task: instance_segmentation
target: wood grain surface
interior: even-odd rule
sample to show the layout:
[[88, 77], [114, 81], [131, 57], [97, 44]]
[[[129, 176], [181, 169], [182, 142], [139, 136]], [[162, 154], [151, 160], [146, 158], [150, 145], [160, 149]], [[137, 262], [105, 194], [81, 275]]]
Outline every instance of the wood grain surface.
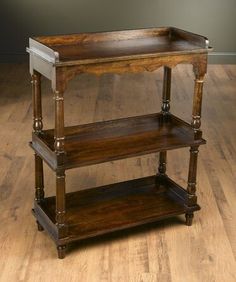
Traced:
[[166, 150], [205, 144], [205, 140], [199, 137], [195, 139], [193, 127], [187, 123], [172, 115], [163, 116], [160, 112], [155, 114], [145, 115], [93, 123], [86, 124], [75, 126], [65, 128], [65, 136], [64, 145], [66, 153], [64, 163], [60, 164], [57, 160], [57, 156], [54, 152], [54, 130], [45, 130], [38, 134], [33, 134], [33, 142], [29, 145], [34, 148], [37, 153], [45, 158], [53, 169], [55, 169], [60, 166], [67, 169], [82, 166], [96, 164], [109, 161], [157, 152], [161, 150]]
[[165, 27], [161, 28], [146, 28], [134, 30], [126, 30], [92, 33], [84, 33], [64, 35], [44, 36], [32, 38], [52, 49], [53, 51], [58, 52], [61, 65], [65, 65], [69, 61], [81, 61], [82, 64], [89, 61], [95, 63], [99, 60], [106, 61], [109, 57], [114, 61], [122, 59], [139, 58], [143, 56], [147, 57], [152, 56], [156, 56], [157, 53], [171, 53], [175, 52], [182, 53], [187, 53], [193, 51], [206, 51], [206, 38], [203, 36], [195, 34], [173, 27]]
[[[130, 231], [124, 231], [71, 245], [66, 260], [57, 260], [55, 247], [45, 232], [38, 232], [34, 219], [31, 214], [32, 202], [34, 195], [34, 178], [32, 171], [33, 155], [27, 141], [31, 139], [32, 117], [31, 93], [28, 72], [28, 65], [0, 65], [0, 169], [0, 217], [1, 221], [0, 236], [0, 281], [123, 281], [159, 281], [163, 282], [170, 281], [219, 281], [232, 282], [236, 281], [236, 231], [235, 227], [236, 213], [235, 173], [236, 167], [235, 124], [236, 114], [235, 110], [236, 100], [236, 66], [209, 66], [204, 89], [204, 102], [202, 112], [202, 129], [205, 137], [208, 141], [207, 145], [200, 147], [197, 190], [198, 200], [203, 209], [196, 214], [192, 228], [178, 222], [184, 220], [183, 216]], [[69, 89], [71, 96], [65, 104], [66, 125], [85, 123], [154, 113], [161, 108], [162, 69], [151, 73], [94, 76], [90, 75], [81, 75], [70, 84]], [[67, 184], [68, 192], [76, 191], [78, 187], [82, 190], [92, 186], [98, 186], [151, 175], [157, 171], [158, 163], [157, 153], [146, 156], [92, 166], [68, 171]], [[188, 106], [192, 98], [193, 78], [191, 66], [178, 66], [173, 69], [172, 78], [173, 84], [172, 89], [171, 112], [190, 122], [191, 118], [191, 110]], [[188, 149], [172, 150], [168, 155], [167, 168], [170, 176], [186, 188], [186, 184], [189, 153]], [[53, 98], [50, 94], [50, 86], [48, 81], [43, 79], [42, 83], [44, 128], [52, 128], [54, 123]], [[45, 165], [45, 196], [55, 195], [54, 175], [49, 168]]]
[[128, 228], [132, 228], [144, 224], [151, 223], [188, 212], [193, 212], [200, 209], [199, 205], [186, 201], [188, 197], [186, 190], [180, 187], [168, 177], [155, 175], [146, 177], [83, 190], [66, 194], [66, 222], [68, 230], [67, 236], [62, 237], [58, 240], [56, 224], [56, 200], [55, 196], [46, 198], [40, 203], [36, 202], [33, 212], [40, 223], [52, 237], [61, 246], [71, 242], [89, 238], [109, 233]]

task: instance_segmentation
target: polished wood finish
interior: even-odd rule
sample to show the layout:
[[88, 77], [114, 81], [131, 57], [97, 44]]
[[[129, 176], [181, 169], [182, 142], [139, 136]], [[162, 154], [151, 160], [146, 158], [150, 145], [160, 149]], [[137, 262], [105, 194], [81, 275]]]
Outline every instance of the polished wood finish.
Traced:
[[[32, 90], [32, 94], [33, 116], [33, 126], [34, 134], [37, 135], [41, 133], [43, 128], [42, 115], [42, 109], [41, 88], [41, 74], [36, 71], [34, 71], [31, 78]], [[41, 203], [44, 199], [44, 180], [43, 163], [43, 159], [36, 153], [34, 154], [35, 158], [35, 200], [37, 203]], [[43, 231], [43, 228], [39, 222], [40, 221], [36, 221], [38, 228], [39, 231]]]
[[154, 28], [150, 29], [128, 30], [97, 33], [89, 33], [40, 37], [33, 38], [37, 41], [52, 49], [53, 51], [58, 53], [60, 61], [57, 65], [71, 65], [71, 61], [75, 64], [94, 63], [98, 63], [110, 61], [133, 59], [141, 56], [150, 57], [155, 56], [158, 52], [160, 56], [169, 53], [180, 53], [205, 52], [206, 43], [206, 37], [201, 36], [182, 31], [179, 29], [170, 27], [172, 28]]
[[[58, 239], [67, 237], [67, 227], [66, 210], [66, 202], [65, 198], [66, 194], [65, 187], [65, 171], [63, 170], [58, 170], [56, 173], [56, 195], [55, 199], [56, 199], [54, 206], [54, 216], [55, 224], [57, 229], [57, 233]], [[58, 258], [63, 259], [65, 256], [66, 249], [66, 245], [64, 244], [57, 244], [58, 256]]]
[[162, 113], [164, 114], [168, 114], [170, 110], [170, 103], [171, 85], [171, 68], [164, 66], [164, 70], [163, 85], [162, 104]]
[[[188, 195], [189, 200], [194, 204], [198, 203], [197, 202], [197, 198], [195, 194], [196, 192], [196, 182], [197, 168], [197, 164], [198, 150], [198, 146], [194, 147], [191, 147], [190, 150], [189, 173], [188, 171], [188, 183], [187, 187]], [[190, 226], [192, 225], [193, 213], [186, 213], [186, 223], [189, 227]]]
[[54, 138], [55, 136], [54, 145], [54, 149], [57, 155], [63, 155], [64, 153], [64, 138], [65, 140], [64, 131], [64, 101], [63, 92], [57, 91], [55, 91], [55, 97], [54, 95], [55, 103], [55, 123]]
[[202, 73], [206, 67], [207, 61], [207, 54], [210, 49], [208, 45], [209, 43], [206, 37], [183, 31], [176, 28], [171, 27], [167, 28], [157, 28], [109, 32], [99, 33], [63, 35], [42, 37], [30, 38], [27, 50], [30, 54], [30, 73], [36, 70], [51, 80], [53, 91], [64, 92], [69, 81], [77, 75], [81, 73], [93, 73], [99, 75], [106, 73], [115, 73], [134, 72], [153, 71], [163, 66], [171, 68], [180, 63], [189, 63], [193, 65], [195, 69]]
[[44, 180], [43, 165], [43, 161], [41, 157], [36, 154], [35, 155], [35, 199], [39, 204], [44, 198]]
[[[200, 127], [202, 92], [202, 85], [207, 66], [208, 41], [205, 37], [187, 32], [174, 28], [154, 28], [146, 29], [87, 34], [30, 38], [28, 51], [30, 55], [30, 71], [33, 77], [39, 80], [38, 72], [51, 80], [55, 103], [55, 128], [51, 130], [42, 130], [41, 126], [35, 125], [31, 145], [37, 155], [44, 160], [56, 173], [56, 194], [54, 202], [47, 198], [40, 201], [36, 201], [33, 212], [37, 221], [51, 236], [56, 241], [59, 258], [64, 258], [66, 250], [66, 244], [72, 241], [81, 239], [158, 220], [179, 213], [182, 205], [181, 213], [186, 213], [186, 224], [191, 225], [194, 211], [199, 209], [195, 194], [196, 186], [197, 150], [193, 149], [205, 143]], [[77, 75], [83, 73], [93, 73], [97, 74], [153, 71], [164, 65], [163, 100], [161, 113], [70, 127], [64, 127], [64, 98], [68, 83]], [[65, 183], [65, 169], [106, 162], [160, 151], [159, 167], [155, 185], [151, 185], [154, 190], [162, 191], [157, 198], [150, 194], [155, 202], [149, 207], [151, 200], [146, 198], [146, 194], [138, 196], [138, 186], [143, 191], [147, 192], [146, 179], [139, 179], [137, 183], [131, 185], [137, 201], [134, 208], [131, 203], [134, 199], [129, 195], [129, 184], [125, 183], [111, 186], [106, 194], [106, 189], [102, 196], [108, 199], [104, 207], [97, 198], [97, 188], [88, 192], [80, 192], [72, 195], [77, 199], [75, 208], [67, 198]], [[188, 63], [192, 64], [196, 79], [194, 91], [192, 121], [191, 125], [178, 118], [170, 113], [171, 68], [181, 63]], [[167, 150], [191, 146], [188, 185], [187, 191], [167, 178], [166, 169], [166, 162]], [[41, 93], [40, 84], [38, 80], [34, 88], [37, 109], [34, 113], [34, 124], [40, 119], [42, 112], [39, 105]], [[96, 198], [97, 206], [91, 210], [98, 212], [99, 220], [94, 216], [90, 218], [90, 207]], [[86, 193], [92, 194], [88, 200], [88, 209], [84, 204], [86, 200]], [[120, 201], [119, 196], [122, 190], [126, 190], [128, 194], [124, 193]], [[113, 191], [120, 190], [114, 194], [118, 202], [113, 201]], [[123, 211], [130, 217], [128, 223]], [[182, 203], [178, 208], [173, 202]], [[120, 224], [114, 220], [115, 216]], [[110, 217], [105, 217], [108, 212]]]
[[[202, 104], [203, 84], [204, 80], [205, 72], [204, 68], [200, 69], [198, 69], [194, 68], [195, 81], [194, 86], [193, 106], [192, 113], [192, 123], [191, 123], [194, 130], [195, 139], [198, 139], [200, 135], [202, 137], [202, 133], [200, 129], [201, 123], [201, 110]], [[189, 194], [189, 199], [194, 199], [194, 203], [198, 202], [197, 201], [197, 198], [195, 194], [196, 192], [196, 183], [197, 165], [198, 151], [199, 153], [198, 146], [191, 146], [190, 151], [190, 157], [188, 177], [188, 183], [187, 190]], [[186, 213], [186, 225], [190, 226], [192, 225], [192, 221], [194, 216], [193, 213]]]
[[[188, 195], [187, 191], [182, 188], [167, 177], [162, 177], [152, 176], [99, 187], [66, 194], [67, 212], [68, 236], [61, 237], [60, 232], [53, 238], [57, 243], [65, 245], [66, 243], [103, 234], [152, 222], [180, 214], [182, 214], [188, 210], [192, 212], [200, 209], [196, 203], [190, 207], [186, 206], [186, 199]], [[57, 197], [48, 197], [40, 206], [36, 202], [37, 209], [41, 209], [46, 214], [53, 224], [58, 224], [57, 211], [55, 215]], [[41, 217], [35, 213], [36, 217], [43, 222]], [[162, 183], [161, 190], [159, 184], [160, 180]]]
[[[193, 282], [205, 281], [232, 282], [236, 281], [236, 231], [235, 227], [236, 211], [235, 175], [236, 161], [236, 129], [235, 125], [236, 115], [235, 107], [236, 101], [236, 65], [209, 65], [204, 85], [204, 94], [202, 112], [202, 129], [204, 138], [208, 140], [207, 145], [200, 146], [198, 155], [197, 190], [198, 201], [202, 209], [195, 213], [193, 225], [188, 229], [184, 224], [184, 216], [180, 215], [155, 223], [77, 242], [69, 244], [66, 259], [60, 261], [56, 259], [57, 252], [54, 244], [46, 232], [38, 232], [34, 220], [30, 212], [34, 195], [33, 155], [31, 149], [27, 146], [32, 128], [32, 104], [28, 70], [28, 64], [0, 64], [0, 135], [0, 217], [1, 221], [0, 236], [0, 281], [20, 281], [29, 282], [54, 281], [115, 282], [119, 281], [174, 282], [183, 280], [183, 274], [186, 279]], [[105, 75], [97, 78], [92, 75], [83, 75], [71, 82], [69, 102], [64, 106], [67, 125], [79, 123], [89, 123], [94, 121], [153, 113], [160, 108], [161, 100], [163, 69], [150, 73], [115, 75]], [[130, 180], [156, 174], [158, 159], [158, 152], [144, 156], [141, 156], [67, 171], [66, 179], [68, 192]], [[171, 70], [173, 79], [171, 101], [172, 113], [191, 123], [191, 110], [193, 82], [192, 67], [188, 65], [180, 65]], [[187, 187], [187, 179], [189, 148], [168, 151], [168, 175], [183, 187]], [[44, 128], [52, 128], [54, 124], [54, 105], [50, 91], [50, 83], [42, 77]], [[48, 165], [44, 165], [45, 197], [55, 195], [55, 177]]]
[[37, 135], [33, 134], [32, 144], [31, 145], [34, 150], [45, 159], [50, 166], [55, 170], [62, 167], [66, 169], [120, 159], [126, 157], [131, 157], [160, 151], [164, 149], [167, 150], [191, 146], [205, 144], [205, 140], [200, 137], [197, 141], [194, 137], [194, 131], [190, 125], [173, 115], [166, 115], [160, 114], [153, 114], [108, 121], [69, 127], [65, 127], [65, 155], [63, 159], [54, 152], [54, 130], [44, 130], [41, 134]]
[[34, 71], [32, 75], [31, 84], [32, 82], [32, 95], [33, 113], [33, 128], [35, 133], [37, 133], [41, 132], [43, 128], [42, 115], [42, 110], [41, 91], [41, 74], [36, 71]]
[[[162, 114], [165, 116], [169, 114], [170, 108], [170, 103], [171, 85], [171, 68], [164, 66], [163, 88], [162, 93], [162, 105], [161, 110], [162, 108]], [[159, 164], [158, 173], [162, 175], [166, 173], [167, 154], [167, 152], [165, 151], [161, 151], [159, 155]]]

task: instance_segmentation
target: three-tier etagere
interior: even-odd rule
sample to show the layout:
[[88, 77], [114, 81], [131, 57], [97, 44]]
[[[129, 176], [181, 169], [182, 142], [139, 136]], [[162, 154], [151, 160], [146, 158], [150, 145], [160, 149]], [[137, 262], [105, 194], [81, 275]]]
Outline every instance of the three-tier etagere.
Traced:
[[[28, 51], [30, 55], [30, 71], [32, 78], [33, 100], [33, 129], [31, 146], [35, 153], [35, 198], [33, 212], [36, 218], [39, 230], [46, 230], [56, 243], [59, 258], [64, 258], [66, 246], [70, 242], [151, 222], [181, 214], [186, 214], [186, 224], [191, 226], [194, 212], [200, 209], [195, 192], [198, 149], [200, 145], [205, 144], [200, 127], [203, 82], [207, 67], [208, 41], [205, 37], [171, 27], [92, 33], [84, 33], [68, 35], [46, 36], [30, 38]], [[164, 66], [163, 101], [160, 112], [146, 115], [68, 127], [64, 127], [64, 93], [70, 80], [82, 73], [89, 73], [96, 74], [153, 71]], [[73, 168], [152, 153], [160, 152], [159, 165], [157, 175], [71, 193], [66, 193], [65, 184], [65, 170]], [[195, 77], [192, 116], [191, 125], [170, 113], [171, 69], [179, 63], [192, 64]], [[166, 171], [167, 150], [190, 147], [190, 157], [187, 189], [183, 188], [168, 177]], [[42, 75], [51, 81], [55, 110], [55, 129], [43, 129], [41, 94], [41, 79]], [[56, 196], [44, 198], [43, 162], [47, 163], [56, 175]], [[70, 100], [69, 95], [65, 97]]]

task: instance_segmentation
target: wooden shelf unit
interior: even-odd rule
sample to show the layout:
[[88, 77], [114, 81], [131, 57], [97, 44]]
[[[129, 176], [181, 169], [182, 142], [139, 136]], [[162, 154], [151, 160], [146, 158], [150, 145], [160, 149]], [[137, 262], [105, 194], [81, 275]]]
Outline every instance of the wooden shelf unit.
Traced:
[[[205, 144], [200, 127], [203, 80], [206, 72], [209, 47], [207, 38], [172, 27], [95, 33], [49, 36], [30, 38], [28, 51], [30, 55], [30, 71], [32, 78], [33, 102], [33, 129], [31, 146], [35, 152], [35, 200], [33, 212], [36, 218], [39, 231], [46, 230], [56, 243], [59, 258], [64, 258], [67, 244], [74, 241], [155, 221], [180, 214], [186, 214], [186, 225], [192, 225], [193, 212], [201, 209], [197, 203], [196, 190], [196, 178], [198, 149], [200, 145]], [[152, 71], [164, 66], [163, 94], [162, 92], [163, 103], [159, 113], [68, 127], [64, 127], [64, 95], [68, 82], [75, 76], [85, 72], [96, 74]], [[65, 171], [68, 169], [152, 153], [159, 152], [160, 157], [157, 175], [66, 194], [65, 183]], [[192, 63], [195, 76], [195, 81], [193, 101], [192, 123], [189, 124], [170, 113], [171, 69], [179, 63]], [[190, 158], [187, 189], [182, 188], [168, 177], [166, 171], [166, 159], [168, 150], [175, 149], [190, 146]], [[44, 130], [42, 120], [41, 79], [42, 75], [51, 80], [55, 103], [55, 129]], [[43, 161], [47, 163], [56, 174], [56, 193], [55, 197], [44, 198], [43, 167]]]

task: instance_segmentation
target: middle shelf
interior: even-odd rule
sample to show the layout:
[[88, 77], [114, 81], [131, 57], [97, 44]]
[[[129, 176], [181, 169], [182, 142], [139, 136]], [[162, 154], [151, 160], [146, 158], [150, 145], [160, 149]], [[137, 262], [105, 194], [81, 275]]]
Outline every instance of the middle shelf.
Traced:
[[64, 158], [54, 152], [54, 130], [44, 130], [39, 134], [32, 133], [32, 141], [30, 144], [37, 154], [41, 156], [51, 168], [55, 170], [60, 167], [67, 169], [110, 161], [152, 153], [167, 150], [197, 145], [205, 144], [207, 142], [200, 137], [197, 140], [194, 136], [194, 131], [191, 125], [171, 114], [165, 115], [160, 113], [146, 115], [119, 119], [75, 126], [65, 127], [65, 154]]

